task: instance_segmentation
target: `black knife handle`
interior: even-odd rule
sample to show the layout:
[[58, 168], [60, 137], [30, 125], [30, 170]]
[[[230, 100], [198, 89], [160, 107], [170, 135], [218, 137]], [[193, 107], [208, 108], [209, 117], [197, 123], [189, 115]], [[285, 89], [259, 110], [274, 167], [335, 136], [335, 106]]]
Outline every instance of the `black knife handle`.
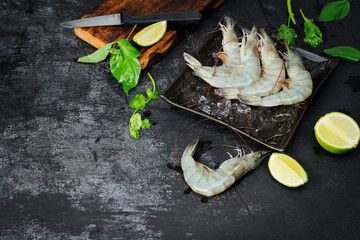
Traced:
[[136, 16], [131, 16], [123, 11], [121, 12], [122, 26], [132, 26], [136, 24], [139, 25], [147, 25], [158, 22], [164, 20], [166, 20], [169, 24], [174, 25], [179, 25], [196, 24], [200, 23], [202, 16], [200, 13], [196, 12], [187, 11], [177, 12], [171, 12], [152, 14], [148, 15]]

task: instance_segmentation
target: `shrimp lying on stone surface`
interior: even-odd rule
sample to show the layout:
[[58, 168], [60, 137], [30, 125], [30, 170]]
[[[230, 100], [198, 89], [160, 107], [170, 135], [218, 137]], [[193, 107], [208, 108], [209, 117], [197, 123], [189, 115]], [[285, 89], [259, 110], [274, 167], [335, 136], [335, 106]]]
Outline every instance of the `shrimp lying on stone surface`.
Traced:
[[192, 157], [196, 150], [199, 139], [196, 139], [189, 144], [186, 148], [181, 159], [181, 168], [182, 168], [185, 181], [194, 192], [206, 196], [213, 196], [221, 193], [231, 186], [234, 182], [242, 177], [248, 172], [256, 168], [270, 152], [265, 150], [250, 153], [240, 157], [234, 157], [222, 163], [217, 170], [213, 170], [202, 164], [195, 161]]
[[247, 94], [249, 95], [242, 94], [240, 100], [242, 102], [249, 105], [256, 106], [261, 106], [270, 107], [282, 105], [290, 105], [304, 101], [307, 98], [311, 95], [313, 86], [313, 82], [310, 73], [306, 70], [300, 57], [296, 52], [289, 47], [287, 43], [285, 43], [286, 50], [287, 52], [285, 58], [285, 65], [288, 77], [287, 79], [280, 81], [284, 89], [277, 93], [269, 96], [261, 97], [254, 95]]
[[253, 95], [262, 97], [274, 94], [280, 91], [282, 87], [281, 84], [285, 77], [285, 71], [284, 62], [279, 55], [275, 45], [271, 38], [267, 34], [264, 29], [259, 30], [261, 34], [260, 45], [260, 57], [262, 65], [262, 71], [261, 78], [256, 82], [248, 87], [243, 89], [229, 88], [217, 89], [216, 93], [221, 96], [228, 99], [237, 99], [242, 98], [242, 95]]
[[[233, 28], [233, 24], [230, 19], [227, 18], [226, 27], [222, 27], [223, 36], [223, 40], [222, 42], [224, 51], [219, 55], [224, 64], [215, 68], [214, 67], [202, 66], [200, 62], [190, 55], [184, 52], [184, 58], [188, 66], [194, 70], [194, 75], [202, 79], [210, 85], [217, 88], [235, 88], [242, 89], [257, 81], [260, 77], [260, 72], [261, 74], [259, 55], [257, 48], [257, 31], [255, 25], [250, 34], [244, 34], [244, 36], [241, 43], [238, 43], [236, 35]], [[232, 41], [236, 41], [233, 44]]]

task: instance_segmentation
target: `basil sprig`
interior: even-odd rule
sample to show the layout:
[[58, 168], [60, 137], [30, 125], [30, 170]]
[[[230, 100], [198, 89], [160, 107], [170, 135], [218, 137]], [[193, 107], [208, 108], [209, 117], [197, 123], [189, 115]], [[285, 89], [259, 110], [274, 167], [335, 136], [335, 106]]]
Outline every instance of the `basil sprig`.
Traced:
[[141, 70], [141, 65], [138, 59], [139, 56], [141, 56], [141, 53], [125, 39], [122, 39], [117, 42], [119, 49], [113, 49], [116, 51], [112, 51], [112, 55], [109, 60], [111, 73], [117, 79], [119, 83], [121, 83], [126, 94], [128, 94], [129, 90], [133, 88], [137, 85]]
[[337, 46], [339, 47], [335, 47], [328, 49], [323, 50], [323, 52], [333, 57], [337, 57], [351, 62], [356, 62], [360, 60], [360, 51], [352, 47], [346, 46]]
[[[139, 78], [141, 71], [141, 65], [138, 59], [142, 54], [131, 44], [129, 43], [128, 39], [122, 39], [116, 42], [112, 42], [105, 45], [93, 53], [86, 56], [82, 57], [77, 60], [78, 62], [87, 63], [97, 63], [105, 60], [109, 53], [113, 54], [112, 55], [109, 60], [111, 73], [117, 80], [117, 81], [123, 85], [123, 89], [126, 94], [128, 94], [129, 90], [135, 87], [138, 83]], [[136, 26], [135, 26], [129, 35], [130, 36]]]
[[318, 21], [324, 22], [331, 21], [339, 20], [344, 18], [349, 14], [350, 8], [350, 2], [353, 0], [340, 0], [342, 1], [337, 1], [326, 4], [323, 8], [319, 17]]

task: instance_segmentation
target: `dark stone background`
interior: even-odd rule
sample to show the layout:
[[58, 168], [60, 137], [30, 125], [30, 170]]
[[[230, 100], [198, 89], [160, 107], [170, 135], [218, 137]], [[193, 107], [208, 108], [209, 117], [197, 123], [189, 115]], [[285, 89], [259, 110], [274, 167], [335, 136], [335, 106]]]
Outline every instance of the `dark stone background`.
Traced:
[[[34, 1], [2, 0], [0, 4], [0, 67], [1, 71], [0, 102], [0, 239], [360, 239], [358, 228], [360, 223], [360, 168], [359, 149], [343, 156], [333, 155], [323, 150], [316, 142], [313, 129], [318, 118], [331, 111], [340, 111], [348, 114], [360, 123], [360, 81], [359, 64], [342, 61], [336, 70], [320, 89], [307, 112], [294, 139], [286, 152], [300, 162], [309, 175], [309, 182], [300, 188], [290, 189], [276, 182], [269, 173], [266, 162], [221, 195], [208, 199], [189, 191], [181, 176], [175, 169], [174, 139], [184, 130], [201, 119], [189, 113], [173, 108], [162, 100], [153, 101], [145, 109], [151, 112], [150, 120], [155, 125], [142, 133], [139, 141], [129, 137], [128, 122], [132, 110], [128, 105], [129, 100], [138, 93], [143, 93], [152, 86], [146, 75], [149, 71], [156, 81], [158, 90], [162, 92], [185, 67], [182, 57], [184, 50], [192, 54], [191, 35], [170, 51], [160, 62], [143, 72], [138, 86], [127, 97], [109, 71], [108, 62], [89, 65], [76, 63], [76, 59], [92, 52], [94, 48], [74, 35], [72, 30], [59, 27], [59, 22], [79, 18], [99, 4], [101, 0]], [[326, 0], [292, 1], [298, 23], [295, 27], [299, 35], [297, 46], [321, 55], [323, 49], [341, 45], [348, 45], [359, 49], [360, 1], [351, 1], [351, 13], [346, 19], [327, 23], [317, 23], [324, 35], [324, 43], [314, 50], [302, 43], [300, 7], [308, 17], [317, 19]], [[228, 0], [192, 33], [215, 27], [223, 15], [228, 15], [245, 27], [287, 23], [286, 1], [274, 0]], [[199, 124], [186, 133], [178, 142], [179, 153], [192, 138], [201, 137], [204, 144], [234, 144], [233, 136], [227, 128], [214, 122], [207, 121]], [[205, 153], [201, 160], [212, 167], [228, 157], [226, 148], [214, 148]]]

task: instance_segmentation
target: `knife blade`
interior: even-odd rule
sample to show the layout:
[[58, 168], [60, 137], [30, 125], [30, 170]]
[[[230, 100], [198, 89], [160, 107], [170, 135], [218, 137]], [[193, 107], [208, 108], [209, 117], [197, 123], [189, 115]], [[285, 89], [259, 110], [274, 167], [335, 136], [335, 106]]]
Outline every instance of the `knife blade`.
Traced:
[[64, 22], [60, 23], [61, 26], [69, 28], [82, 27], [108, 26], [119, 25], [125, 26], [140, 25], [146, 25], [165, 20], [170, 24], [179, 25], [196, 24], [200, 23], [202, 16], [200, 13], [192, 11], [169, 12], [152, 14], [139, 16], [133, 16], [126, 13], [123, 11], [120, 13], [87, 18]]

